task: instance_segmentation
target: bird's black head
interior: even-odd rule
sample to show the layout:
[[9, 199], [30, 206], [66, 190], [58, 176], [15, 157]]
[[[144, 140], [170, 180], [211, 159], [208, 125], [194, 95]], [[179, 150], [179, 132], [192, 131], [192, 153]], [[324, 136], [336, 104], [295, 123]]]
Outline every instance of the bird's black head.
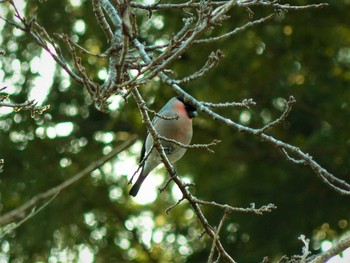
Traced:
[[185, 105], [185, 108], [190, 119], [191, 118], [196, 118], [194, 117], [198, 116], [197, 109], [196, 107], [191, 104], [190, 105], [187, 101], [186, 103], [183, 96], [177, 96], [176, 98], [180, 101]]

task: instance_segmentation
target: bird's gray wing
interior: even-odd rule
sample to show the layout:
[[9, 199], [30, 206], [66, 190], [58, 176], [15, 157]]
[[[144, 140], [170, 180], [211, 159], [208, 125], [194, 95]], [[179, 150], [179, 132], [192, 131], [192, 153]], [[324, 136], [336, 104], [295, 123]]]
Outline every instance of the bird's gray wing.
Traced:
[[[142, 147], [141, 152], [139, 163], [141, 163], [143, 159], [145, 156], [146, 146], [146, 142], [149, 132], [147, 131], [145, 139]], [[155, 126], [156, 122], [160, 119], [158, 117], [154, 117], [152, 121], [152, 125]]]

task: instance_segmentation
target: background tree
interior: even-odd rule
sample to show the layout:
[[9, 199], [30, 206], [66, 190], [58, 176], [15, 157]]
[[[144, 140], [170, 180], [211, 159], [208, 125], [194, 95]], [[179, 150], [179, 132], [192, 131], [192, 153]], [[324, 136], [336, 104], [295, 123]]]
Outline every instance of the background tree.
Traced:
[[[276, 2], [256, 1], [164, 3], [147, 4], [134, 2], [100, 1], [55, 1], [39, 2], [1, 1], [1, 46], [2, 50], [0, 75], [4, 96], [0, 100], [1, 106], [16, 106], [0, 108], [0, 158], [5, 159], [1, 178], [1, 203], [2, 219], [12, 210], [20, 207], [33, 197], [69, 180], [75, 175], [89, 177], [57, 194], [54, 190], [36, 209], [46, 205], [39, 213], [28, 210], [16, 215], [2, 229], [1, 257], [10, 261], [75, 261], [80, 258], [102, 261], [169, 262], [204, 262], [218, 257], [246, 262], [260, 262], [266, 256], [277, 262], [284, 255], [297, 255], [308, 242], [297, 240], [301, 233], [312, 240], [309, 249], [316, 253], [321, 252], [321, 245], [337, 239], [348, 230], [349, 215], [348, 198], [329, 188], [315, 174], [334, 179], [349, 179], [349, 132], [349, 25], [346, 19], [350, 6], [344, 0], [321, 9], [313, 9], [324, 6], [295, 0], [291, 6]], [[178, 177], [174, 178], [189, 202], [183, 202], [167, 213], [163, 212], [182, 197], [173, 182], [157, 197], [150, 193], [155, 201], [140, 205], [128, 196], [128, 180], [137, 167], [130, 159], [132, 155], [139, 155], [140, 143], [121, 153], [112, 149], [132, 143], [135, 132], [143, 139], [145, 132], [140, 116], [152, 132], [148, 118], [149, 109], [158, 110], [175, 92], [182, 93], [204, 113], [195, 122], [193, 144], [203, 144], [217, 139], [224, 142], [212, 148], [214, 155], [202, 149], [190, 149], [176, 168], [181, 179], [195, 183], [195, 188], [182, 186]], [[292, 162], [292, 158], [300, 160], [300, 151], [290, 152], [286, 161], [282, 151], [263, 142], [264, 134], [296, 146], [312, 155], [316, 161], [337, 177]], [[252, 202], [262, 210], [250, 208], [243, 211], [266, 212], [277, 206], [272, 212], [260, 216], [223, 210], [214, 205], [200, 206], [211, 227], [205, 235], [196, 215], [199, 200], [190, 195], [186, 196], [187, 190], [202, 200], [248, 208]], [[211, 109], [243, 126], [218, 124], [212, 117]], [[232, 101], [243, 108], [222, 107], [218, 109], [200, 101], [217, 103]], [[162, 171], [160, 176], [152, 175], [160, 187], [170, 178]], [[220, 241], [228, 256], [221, 251], [218, 242], [219, 255], [212, 247], [213, 239]], [[340, 182], [339, 192], [349, 194], [348, 184]], [[55, 59], [54, 69], [50, 70], [47, 50]], [[228, 32], [233, 34], [220, 40], [212, 39]], [[220, 228], [220, 239], [212, 234]], [[170, 164], [165, 161], [168, 171], [172, 172]], [[244, 129], [241, 133], [231, 127]], [[19, 226], [23, 218], [29, 220]], [[148, 108], [142, 106], [145, 98]], [[118, 153], [113, 161], [107, 160]], [[39, 103], [30, 102], [34, 97]]]

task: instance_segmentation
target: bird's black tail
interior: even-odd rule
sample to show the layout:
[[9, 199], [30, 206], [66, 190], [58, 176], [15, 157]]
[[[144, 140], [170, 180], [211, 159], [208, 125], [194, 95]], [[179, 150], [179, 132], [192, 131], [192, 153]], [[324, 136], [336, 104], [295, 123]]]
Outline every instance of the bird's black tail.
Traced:
[[130, 190], [129, 194], [133, 196], [134, 197], [136, 196], [143, 182], [147, 176], [148, 175], [143, 175], [142, 172], [141, 172], [137, 180]]

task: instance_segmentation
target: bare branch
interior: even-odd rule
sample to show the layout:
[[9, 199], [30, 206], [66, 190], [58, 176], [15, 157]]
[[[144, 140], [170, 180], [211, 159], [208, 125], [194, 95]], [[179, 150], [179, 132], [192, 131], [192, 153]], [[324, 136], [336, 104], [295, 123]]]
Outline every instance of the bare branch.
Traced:
[[137, 89], [133, 89], [132, 92], [133, 95], [138, 107], [141, 114], [142, 120], [147, 129], [149, 133], [152, 137], [154, 146], [157, 150], [160, 156], [162, 161], [166, 167], [168, 171], [173, 171], [169, 174], [173, 174], [174, 169], [172, 165], [168, 159], [163, 147], [158, 138], [158, 134], [154, 127], [150, 118], [148, 114], [148, 112], [145, 101], [144, 100], [141, 95]]
[[[261, 0], [257, 1], [247, 1], [247, 4], [244, 3], [240, 6], [247, 6], [254, 5], [261, 6], [265, 6], [269, 7], [270, 6], [276, 9], [286, 11], [298, 11], [310, 9], [319, 9], [330, 6], [329, 5], [328, 3], [311, 4], [299, 6], [295, 6], [288, 4], [280, 4], [276, 1], [266, 1]], [[251, 4], [248, 3], [250, 2]]]
[[272, 210], [278, 208], [273, 204], [271, 204], [265, 205], [259, 208], [255, 208], [255, 204], [253, 203], [250, 204], [252, 205], [248, 208], [243, 208], [233, 207], [229, 205], [225, 204], [224, 205], [217, 203], [213, 201], [205, 201], [197, 199], [194, 201], [198, 203], [198, 204], [212, 206], [217, 207], [223, 210], [227, 213], [236, 212], [250, 213], [254, 213], [258, 215], [262, 215], [262, 214], [267, 212], [271, 212]]
[[153, 145], [148, 153], [146, 153], [146, 154], [140, 162], [138, 167], [135, 172], [134, 172], [132, 176], [128, 182], [128, 184], [131, 184], [135, 176], [139, 171], [142, 167], [144, 163], [148, 158], [152, 151], [154, 147]]
[[122, 143], [116, 148], [108, 154], [102, 157], [98, 161], [93, 162], [81, 171], [72, 177], [57, 186], [37, 195], [28, 201], [17, 208], [5, 214], [0, 217], [0, 226], [7, 224], [25, 216], [26, 211], [30, 209], [43, 201], [56, 195], [65, 190], [80, 180], [85, 177], [98, 168], [113, 158], [118, 154], [134, 144], [137, 138], [136, 136], [132, 136], [132, 137]]
[[286, 108], [283, 113], [279, 118], [267, 125], [261, 128], [260, 131], [261, 133], [265, 132], [275, 126], [280, 124], [281, 123], [286, 119], [290, 112], [293, 106], [296, 102], [295, 98], [292, 96], [290, 96], [288, 101], [286, 103]]
[[157, 135], [158, 139], [161, 140], [167, 141], [175, 144], [183, 148], [190, 149], [203, 149], [203, 148], [210, 152], [210, 153], [214, 153], [214, 151], [210, 149], [210, 147], [215, 146], [221, 142], [220, 140], [214, 139], [211, 143], [207, 144], [194, 144], [190, 145], [184, 144], [173, 139], [170, 139], [165, 137], [158, 134]]
[[252, 106], [255, 106], [256, 104], [252, 98], [248, 99], [244, 99], [242, 102], [234, 102], [218, 103], [200, 102], [203, 105], [210, 108], [217, 108], [234, 107], [245, 107], [249, 109], [251, 105]]
[[[161, 159], [172, 179], [178, 186], [183, 195], [183, 198], [187, 199], [191, 205], [197, 217], [205, 231], [213, 240], [215, 233], [201, 210], [196, 198], [191, 194], [187, 188], [187, 184], [185, 183], [177, 176], [172, 164], [169, 161], [162, 146], [157, 133], [153, 126], [151, 121], [148, 115], [148, 112], [144, 106], [145, 102], [137, 89], [133, 89], [132, 92], [141, 114], [144, 123], [153, 139], [154, 145], [158, 152]], [[219, 252], [226, 261], [231, 262], [235, 262], [231, 257], [225, 250], [220, 241], [221, 240], [216, 240], [216, 245]]]
[[[183, 197], [176, 202], [176, 203], [169, 207], [165, 210], [166, 214], [169, 214], [170, 211], [177, 206], [184, 200], [186, 199]], [[165, 187], [166, 189], [166, 186]]]
[[[60, 66], [63, 69], [78, 83], [83, 84], [83, 80], [74, 72], [71, 69], [59, 51], [58, 47], [52, 40], [49, 36], [44, 27], [40, 26], [35, 20], [31, 19], [27, 23], [27, 19], [23, 18], [17, 9], [15, 3], [11, 0], [9, 2], [15, 11], [15, 17], [19, 20], [22, 25], [19, 25], [18, 23], [4, 19], [8, 23], [13, 26], [25, 32], [32, 37], [35, 42], [51, 55], [51, 56]], [[55, 49], [56, 53], [52, 52], [51, 45]]]
[[219, 50], [215, 52], [213, 52], [211, 53], [205, 65], [200, 70], [195, 73], [180, 80], [175, 80], [175, 83], [179, 85], [182, 84], [187, 83], [194, 80], [199, 78], [202, 77], [220, 62], [218, 61], [224, 57], [223, 53]]
[[100, 4], [100, 0], [93, 0], [92, 3], [94, 13], [97, 20], [99, 24], [103, 30], [109, 42], [110, 41], [112, 40], [114, 36], [109, 24], [108, 23], [104, 15]]
[[[34, 118], [37, 114], [41, 115], [44, 112], [50, 109], [50, 105], [38, 106], [37, 105], [38, 103], [34, 100], [30, 100], [23, 103], [19, 103], [3, 102], [9, 98], [9, 95], [0, 95], [0, 107], [7, 107], [14, 108], [12, 109], [16, 112], [18, 112], [22, 110], [27, 110], [31, 112], [31, 117]], [[6, 89], [8, 87], [5, 87], [0, 89], [0, 92]]]
[[228, 214], [226, 211], [223, 215], [215, 232], [216, 232], [214, 237], [213, 240], [210, 254], [208, 258], [208, 263], [212, 263], [213, 262], [213, 258], [215, 251], [215, 247], [216, 240], [220, 239], [219, 234], [226, 219], [228, 215]]
[[215, 239], [215, 244], [218, 251], [221, 256], [225, 261], [230, 262], [235, 262], [233, 258], [227, 253], [220, 240], [215, 238], [216, 234], [212, 227], [207, 220], [202, 211], [199, 205], [198, 200], [198, 199], [193, 196], [189, 191], [186, 186], [187, 186], [177, 175], [173, 176], [172, 177], [174, 181], [178, 186], [183, 195], [188, 201], [192, 207], [199, 221], [204, 229], [204, 230], [213, 240]]
[[197, 107], [197, 110], [201, 111], [206, 114], [213, 119], [230, 127], [240, 132], [243, 132], [255, 136], [272, 145], [279, 149], [283, 149], [287, 152], [291, 152], [306, 164], [312, 168], [322, 179], [328, 186], [340, 193], [346, 195], [350, 195], [350, 184], [338, 178], [329, 172], [325, 169], [319, 164], [307, 153], [305, 153], [298, 148], [289, 144], [283, 142], [271, 136], [264, 133], [260, 132], [260, 129], [255, 129], [241, 125], [235, 122], [216, 113], [207, 107], [204, 106], [198, 101], [188, 94], [183, 91], [183, 89], [174, 83], [172, 81], [168, 76], [163, 73], [160, 76], [164, 82], [168, 84], [172, 87], [175, 92], [184, 96], [186, 101]]
[[282, 152], [285, 156], [287, 160], [292, 162], [296, 164], [302, 164], [307, 165], [307, 163], [303, 160], [298, 160], [293, 158], [289, 156], [288, 152], [283, 148], [281, 150]]
[[47, 201], [38, 208], [36, 208], [36, 206], [33, 207], [30, 213], [23, 218], [23, 219], [18, 222], [14, 222], [9, 224], [2, 228], [0, 226], [0, 240], [5, 236], [12, 232], [14, 230], [19, 227], [24, 223], [33, 217], [37, 214], [47, 206], [56, 198], [59, 193], [58, 191], [56, 194], [55, 194]]
[[339, 254], [350, 247], [350, 235], [347, 235], [339, 240], [338, 243], [335, 243], [332, 248], [327, 251], [324, 252], [317, 256], [308, 263], [321, 263], [325, 262], [330, 259], [330, 258]]
[[[280, 4], [276, 1], [252, 0], [250, 1], [237, 1], [236, 5], [240, 7], [262, 6], [276, 8], [274, 9], [298, 11], [309, 9], [318, 9], [326, 7], [329, 5], [328, 3], [312, 4], [301, 6], [295, 6], [288, 4]], [[184, 3], [177, 4], [173, 3], [160, 4], [158, 1], [156, 4], [143, 4], [136, 2], [131, 2], [130, 4], [132, 7], [152, 11], [164, 9], [182, 9], [180, 10], [189, 9], [198, 9], [202, 3], [200, 1], [196, 2], [191, 0]], [[223, 6], [228, 1], [210, 1], [205, 4], [212, 7]]]
[[75, 45], [71, 39], [65, 34], [55, 34], [55, 36], [59, 38], [64, 42], [65, 42], [68, 48], [73, 60], [75, 64], [75, 68], [76, 68], [83, 83], [90, 95], [93, 96], [97, 91], [99, 86], [94, 83], [89, 77], [86, 73], [85, 69], [81, 62], [81, 60], [78, 56], [75, 49]]
[[272, 14], [271, 14], [266, 17], [256, 20], [248, 22], [244, 25], [240, 27], [238, 27], [232, 31], [225, 34], [221, 35], [217, 37], [213, 37], [205, 39], [200, 39], [193, 42], [196, 44], [202, 44], [221, 40], [226, 39], [235, 35], [253, 26], [254, 26], [265, 23], [275, 17], [276, 14], [274, 13]]
[[153, 114], [157, 117], [165, 120], [175, 120], [179, 119], [179, 116], [177, 115], [171, 116], [173, 117], [164, 116], [160, 114], [159, 114], [155, 111], [149, 108], [145, 105], [144, 104], [144, 108], [149, 112]]

